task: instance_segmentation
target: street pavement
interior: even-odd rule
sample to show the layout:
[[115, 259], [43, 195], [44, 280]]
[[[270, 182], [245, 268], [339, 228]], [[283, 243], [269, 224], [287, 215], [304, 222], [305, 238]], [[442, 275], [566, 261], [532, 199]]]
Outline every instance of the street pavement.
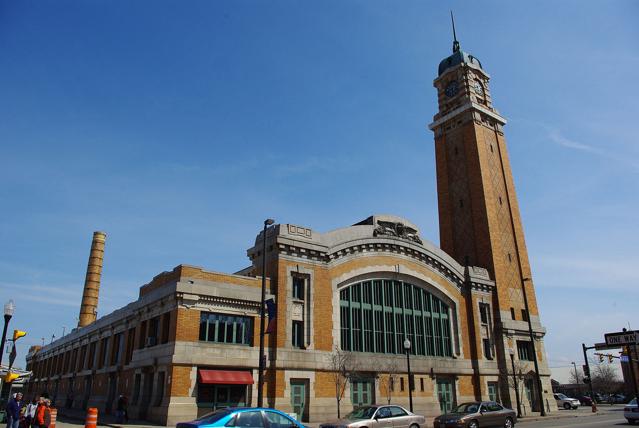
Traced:
[[[629, 426], [626, 420], [623, 416], [623, 405], [603, 405], [598, 408], [597, 414], [592, 413], [590, 407], [581, 407], [575, 410], [562, 410], [552, 413], [546, 417], [529, 417], [520, 419], [517, 425], [522, 428], [570, 428], [574, 427], [597, 428], [607, 428], [621, 426]], [[85, 425], [79, 414], [72, 417], [72, 418], [60, 416], [56, 424], [56, 428], [79, 428]], [[158, 428], [158, 425], [154, 425], [146, 423], [132, 423], [124, 425], [116, 424], [110, 420], [105, 422], [99, 421], [98, 427], [147, 428]], [[318, 423], [305, 424], [313, 428], [319, 426]], [[427, 427], [432, 427], [432, 423], [430, 420]]]

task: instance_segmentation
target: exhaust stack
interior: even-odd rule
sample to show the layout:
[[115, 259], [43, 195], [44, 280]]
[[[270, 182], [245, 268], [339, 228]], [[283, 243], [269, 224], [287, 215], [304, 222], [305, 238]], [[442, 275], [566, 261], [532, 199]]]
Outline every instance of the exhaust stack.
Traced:
[[106, 233], [98, 231], [94, 232], [87, 269], [83, 294], [79, 317], [78, 327], [84, 327], [96, 321], [97, 315], [97, 308], [103, 263], [104, 249], [106, 237]]

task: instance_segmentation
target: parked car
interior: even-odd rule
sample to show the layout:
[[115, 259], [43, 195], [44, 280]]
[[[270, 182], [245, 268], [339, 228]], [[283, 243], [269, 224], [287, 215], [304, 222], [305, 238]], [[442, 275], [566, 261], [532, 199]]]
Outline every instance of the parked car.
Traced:
[[207, 414], [190, 422], [181, 422], [177, 424], [177, 428], [194, 428], [217, 427], [244, 427], [259, 428], [263, 427], [276, 428], [306, 428], [305, 426], [285, 413], [278, 410], [267, 408], [225, 408]]
[[342, 419], [330, 422], [320, 424], [320, 428], [339, 428], [364, 427], [368, 428], [385, 427], [391, 428], [401, 426], [411, 428], [419, 428], [427, 426], [424, 416], [418, 415], [411, 412], [400, 406], [394, 405], [371, 405], [357, 408]]
[[582, 406], [592, 406], [593, 402], [592, 398], [588, 396], [584, 395], [580, 396], [577, 397], [577, 398]]
[[553, 394], [556, 401], [558, 407], [562, 407], [567, 410], [572, 409], [576, 409], [579, 407], [580, 403], [578, 399], [568, 397], [562, 393]]
[[624, 416], [627, 420], [630, 425], [634, 425], [639, 419], [639, 407], [637, 402], [637, 398], [632, 399], [624, 408]]
[[451, 413], [446, 413], [435, 418], [434, 423], [434, 428], [447, 427], [463, 427], [467, 428], [490, 427], [498, 427], [513, 428], [517, 420], [515, 411], [504, 407], [500, 404], [495, 402], [469, 402], [458, 405]]
[[625, 395], [621, 394], [611, 394], [608, 398], [608, 403], [613, 404], [626, 403], [627, 399]]

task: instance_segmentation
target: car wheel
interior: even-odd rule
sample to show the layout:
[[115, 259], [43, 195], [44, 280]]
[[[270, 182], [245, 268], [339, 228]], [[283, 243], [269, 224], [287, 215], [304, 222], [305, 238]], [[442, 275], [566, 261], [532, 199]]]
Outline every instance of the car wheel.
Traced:
[[512, 419], [508, 417], [505, 421], [504, 428], [513, 428], [514, 426]]
[[467, 427], [468, 428], [478, 428], [478, 424], [477, 421], [474, 420], [470, 422], [469, 423]]
[[633, 425], [635, 424], [635, 420], [633, 419], [627, 419], [629, 425]]
[[419, 428], [421, 427], [417, 424], [411, 424], [409, 428]]
[[564, 403], [563, 407], [565, 408], [563, 409], [570, 410], [571, 408], [571, 407], [570, 403]]

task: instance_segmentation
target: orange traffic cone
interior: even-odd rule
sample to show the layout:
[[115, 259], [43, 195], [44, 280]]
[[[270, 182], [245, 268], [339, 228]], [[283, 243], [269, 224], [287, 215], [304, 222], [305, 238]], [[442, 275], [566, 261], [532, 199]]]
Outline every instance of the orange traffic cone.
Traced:
[[98, 413], [98, 409], [93, 407], [88, 409], [86, 418], [85, 427], [86, 428], [96, 428], [97, 426]]

